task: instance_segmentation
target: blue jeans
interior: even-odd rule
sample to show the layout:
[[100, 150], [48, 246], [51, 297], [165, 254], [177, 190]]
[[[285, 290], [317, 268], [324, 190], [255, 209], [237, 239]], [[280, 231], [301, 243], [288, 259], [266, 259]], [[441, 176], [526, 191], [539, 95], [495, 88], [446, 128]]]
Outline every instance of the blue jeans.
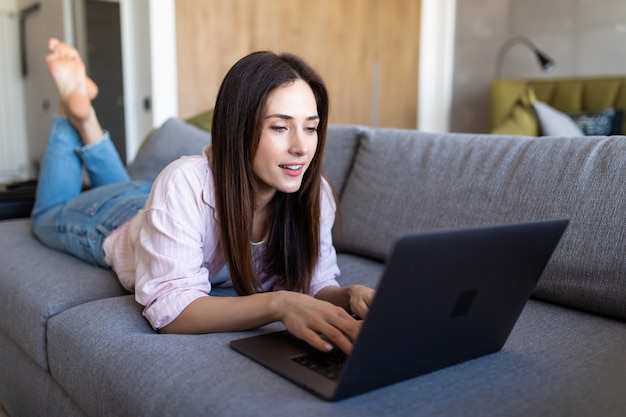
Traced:
[[[123, 164], [107, 132], [100, 142], [84, 146], [78, 133], [65, 117], [54, 116], [39, 175], [36, 199], [31, 216], [34, 232], [38, 239], [48, 246], [71, 254], [90, 263], [105, 267], [109, 267], [105, 261], [102, 246], [104, 240], [111, 232], [134, 216], [144, 205], [153, 183], [142, 181], [131, 181]], [[83, 166], [87, 172], [91, 187], [88, 191], [82, 192]]]
[[[151, 189], [152, 183], [144, 181], [131, 181], [123, 164], [107, 132], [101, 141], [83, 147], [78, 133], [65, 117], [54, 116], [39, 176], [35, 205], [31, 214], [34, 233], [42, 243], [50, 247], [66, 252], [90, 263], [108, 268], [102, 247], [104, 240], [111, 232], [134, 216], [143, 207]], [[210, 295], [223, 296], [237, 296], [234, 287], [212, 287]], [[82, 192], [82, 175], [83, 165], [87, 172], [91, 185], [89, 190]], [[229, 277], [229, 269], [225, 268], [212, 278], [218, 282], [226, 281]]]

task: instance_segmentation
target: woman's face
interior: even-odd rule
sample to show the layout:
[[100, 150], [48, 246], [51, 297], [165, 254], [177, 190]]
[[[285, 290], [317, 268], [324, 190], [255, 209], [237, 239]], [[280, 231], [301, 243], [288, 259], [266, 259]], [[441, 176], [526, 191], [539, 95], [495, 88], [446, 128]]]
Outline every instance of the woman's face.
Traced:
[[319, 119], [315, 97], [309, 85], [304, 80], [297, 80], [273, 90], [268, 97], [264, 114], [260, 139], [255, 157], [253, 161], [253, 169], [256, 181], [257, 197], [263, 200], [256, 203], [267, 203], [277, 190], [286, 193], [294, 193], [301, 187], [303, 176], [315, 154], [318, 142], [317, 127], [319, 123]]

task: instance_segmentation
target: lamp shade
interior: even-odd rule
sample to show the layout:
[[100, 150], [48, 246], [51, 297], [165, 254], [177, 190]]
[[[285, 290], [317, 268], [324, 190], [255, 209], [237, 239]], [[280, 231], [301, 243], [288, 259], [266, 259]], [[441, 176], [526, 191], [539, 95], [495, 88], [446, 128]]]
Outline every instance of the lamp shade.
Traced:
[[539, 61], [541, 68], [545, 71], [550, 71], [554, 66], [555, 65], [553, 60], [549, 57], [540, 51], [536, 49], [534, 51], [536, 56]]

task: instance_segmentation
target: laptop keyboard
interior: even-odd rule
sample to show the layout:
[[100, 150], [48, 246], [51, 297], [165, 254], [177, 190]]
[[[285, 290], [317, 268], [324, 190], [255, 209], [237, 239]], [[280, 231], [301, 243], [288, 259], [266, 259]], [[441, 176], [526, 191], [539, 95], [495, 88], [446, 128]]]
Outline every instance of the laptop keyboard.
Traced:
[[323, 376], [332, 380], [338, 380], [345, 362], [347, 355], [339, 350], [336, 349], [329, 353], [321, 352], [313, 352], [294, 357], [292, 360], [299, 364], [308, 368]]

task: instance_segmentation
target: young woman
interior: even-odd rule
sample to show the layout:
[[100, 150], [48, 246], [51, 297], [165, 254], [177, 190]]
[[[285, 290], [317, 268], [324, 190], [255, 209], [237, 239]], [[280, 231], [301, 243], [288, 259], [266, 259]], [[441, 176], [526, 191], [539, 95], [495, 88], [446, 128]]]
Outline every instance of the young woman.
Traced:
[[[153, 183], [131, 181], [106, 131], [101, 128], [91, 102], [98, 92], [95, 84], [86, 76], [84, 64], [75, 48], [51, 38], [46, 62], [61, 98], [60, 114], [54, 117], [42, 166], [32, 220], [35, 234], [43, 243], [95, 264], [115, 270], [124, 287], [135, 292], [137, 301], [145, 307], [143, 314], [155, 329], [164, 333], [203, 333], [249, 329], [280, 320], [291, 333], [321, 350], [331, 350], [335, 346], [348, 353], [361, 327], [351, 314], [364, 318], [375, 292], [360, 285], [340, 287], [335, 279], [339, 274], [331, 234], [336, 206], [331, 188], [321, 169], [328, 114], [327, 88], [317, 73], [297, 56], [264, 52], [251, 53], [235, 64], [224, 79], [216, 101], [212, 130], [212, 149], [206, 148], [202, 155], [180, 158], [165, 169]], [[90, 177], [91, 189], [81, 193], [83, 166]], [[231, 287], [231, 296], [213, 296]]]

